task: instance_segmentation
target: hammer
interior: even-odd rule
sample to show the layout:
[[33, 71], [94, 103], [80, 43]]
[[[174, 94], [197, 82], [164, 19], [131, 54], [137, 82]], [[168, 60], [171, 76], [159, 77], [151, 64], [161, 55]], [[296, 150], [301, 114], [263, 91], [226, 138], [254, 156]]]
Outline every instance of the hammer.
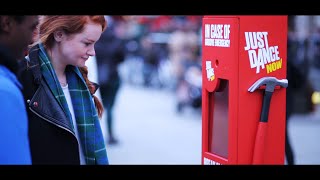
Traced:
[[253, 92], [257, 89], [259, 89], [265, 86], [265, 91], [263, 99], [262, 110], [260, 117], [260, 120], [258, 126], [258, 130], [257, 130], [255, 142], [253, 154], [253, 164], [262, 164], [263, 162], [263, 156], [264, 152], [265, 140], [267, 130], [267, 126], [269, 111], [271, 98], [273, 93], [275, 89], [280, 86], [281, 87], [287, 88], [288, 84], [288, 80], [284, 79], [280, 80], [274, 77], [263, 77], [256, 81], [248, 90], [249, 92]]

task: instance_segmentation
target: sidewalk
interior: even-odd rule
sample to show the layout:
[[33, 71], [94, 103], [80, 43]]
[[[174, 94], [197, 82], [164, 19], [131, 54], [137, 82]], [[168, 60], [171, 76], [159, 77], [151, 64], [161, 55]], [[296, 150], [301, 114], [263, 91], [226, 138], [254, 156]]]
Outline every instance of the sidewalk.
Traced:
[[320, 164], [320, 144], [318, 141], [320, 138], [320, 115], [318, 111], [313, 114], [301, 115], [293, 115], [289, 122], [289, 133], [290, 139], [292, 143], [295, 159], [297, 165]]
[[[174, 110], [174, 97], [168, 93], [154, 90], [147, 90], [140, 88], [124, 85], [120, 91], [118, 101], [115, 108], [115, 130], [121, 142], [115, 146], [107, 146], [110, 164], [116, 165], [116, 164], [139, 165], [143, 164], [154, 165], [158, 164], [163, 165], [183, 165], [188, 164], [201, 165], [201, 115], [191, 111], [187, 111], [181, 115], [177, 115]], [[294, 114], [289, 122], [289, 134], [296, 160], [296, 165], [320, 164], [320, 144], [318, 141], [320, 138], [320, 111], [317, 111], [313, 114], [308, 114], [304, 115], [298, 114]], [[103, 130], [105, 133], [105, 126]]]

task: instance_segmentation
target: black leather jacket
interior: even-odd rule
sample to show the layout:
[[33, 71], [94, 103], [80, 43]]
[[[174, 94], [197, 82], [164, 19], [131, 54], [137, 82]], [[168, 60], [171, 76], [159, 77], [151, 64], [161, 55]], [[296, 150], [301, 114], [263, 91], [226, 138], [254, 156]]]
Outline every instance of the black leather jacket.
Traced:
[[41, 74], [38, 54], [39, 50], [37, 45], [30, 50], [29, 61], [26, 60], [19, 62], [19, 68], [18, 77], [24, 88], [23, 93], [28, 113], [29, 124], [29, 135], [31, 152], [32, 162], [34, 164], [80, 164], [78, 142], [71, 124], [57, 100], [56, 100]]

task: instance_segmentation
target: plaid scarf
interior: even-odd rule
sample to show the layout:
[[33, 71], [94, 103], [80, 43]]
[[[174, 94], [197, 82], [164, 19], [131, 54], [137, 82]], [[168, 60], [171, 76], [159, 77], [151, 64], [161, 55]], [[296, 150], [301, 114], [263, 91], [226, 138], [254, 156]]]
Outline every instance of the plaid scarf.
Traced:
[[[80, 71], [78, 68], [70, 65], [66, 66], [66, 72], [67, 80], [75, 116], [80, 139], [80, 143], [82, 144], [82, 149], [84, 153], [85, 159], [87, 165], [97, 164], [106, 165], [108, 164], [108, 159], [103, 137], [98, 116], [93, 100], [91, 95]], [[41, 71], [43, 76], [55, 97], [62, 107], [69, 120], [73, 124], [71, 113], [70, 113], [66, 99], [55, 72], [45, 50], [42, 44], [38, 44], [40, 48], [39, 55], [41, 66]]]

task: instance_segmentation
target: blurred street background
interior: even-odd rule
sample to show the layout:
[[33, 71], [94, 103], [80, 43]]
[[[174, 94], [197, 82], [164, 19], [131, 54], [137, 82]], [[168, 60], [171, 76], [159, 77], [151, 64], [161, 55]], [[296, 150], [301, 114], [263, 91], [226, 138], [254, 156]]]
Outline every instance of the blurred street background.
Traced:
[[[115, 87], [113, 92], [109, 94], [100, 91], [96, 92], [103, 99], [111, 98], [114, 103], [108, 106], [112, 113], [108, 115], [104, 113], [101, 123], [107, 146], [110, 164], [126, 164], [130, 165], [141, 164], [201, 164], [201, 30], [202, 16], [162, 16], [107, 16], [109, 40], [105, 42], [111, 44], [111, 38], [115, 45], [109, 48], [110, 54], [115, 53], [114, 57], [124, 57], [117, 62], [107, 63], [107, 58], [102, 58], [98, 55], [87, 62], [89, 67], [89, 78], [100, 82], [106, 82], [105, 87]], [[303, 82], [294, 92], [294, 104], [293, 114], [288, 123], [288, 130], [294, 153], [296, 164], [320, 164], [320, 144], [316, 143], [320, 136], [320, 110], [319, 106], [320, 78], [320, 16], [289, 16], [288, 27], [289, 31], [288, 44], [288, 58], [299, 70], [303, 77]], [[108, 84], [107, 79], [115, 78], [110, 69], [116, 69], [118, 75], [117, 84]], [[112, 118], [112, 123], [108, 127], [107, 116]], [[115, 47], [122, 43], [121, 52]], [[107, 127], [112, 129], [111, 135]]]

